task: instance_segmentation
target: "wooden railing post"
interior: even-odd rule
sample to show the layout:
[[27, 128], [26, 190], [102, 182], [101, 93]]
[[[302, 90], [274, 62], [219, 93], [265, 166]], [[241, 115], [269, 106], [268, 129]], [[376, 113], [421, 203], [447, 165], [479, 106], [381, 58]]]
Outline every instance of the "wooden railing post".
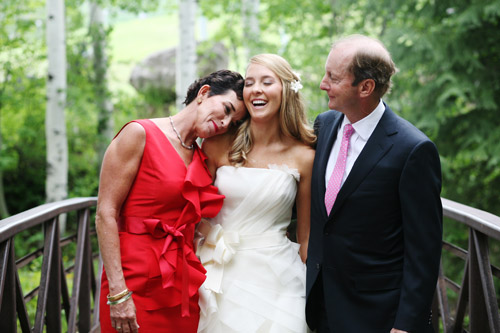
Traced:
[[16, 296], [15, 271], [16, 273], [15, 264], [15, 259], [13, 253], [13, 245], [11, 240], [2, 243], [0, 247], [0, 281], [3, 281], [0, 285], [0, 332], [16, 332], [17, 328], [16, 325]]
[[68, 332], [76, 332], [76, 318], [77, 314], [76, 310], [79, 309], [78, 331], [83, 332], [90, 332], [91, 316], [91, 302], [90, 298], [91, 282], [91, 256], [89, 226], [89, 211], [87, 209], [77, 215], [79, 220], [76, 258], [79, 260], [75, 264], [75, 275], [71, 303], [72, 312], [70, 314], [70, 318], [68, 326]]
[[60, 283], [61, 269], [60, 261], [61, 257], [59, 242], [59, 230], [58, 217], [54, 218], [44, 224], [45, 230], [45, 237], [42, 270], [35, 323], [34, 332], [42, 332], [46, 324], [48, 332], [61, 332], [61, 287]]
[[450, 322], [451, 326], [450, 331], [453, 333], [463, 333], [463, 324], [466, 313], [467, 306], [469, 301], [469, 259], [466, 260], [462, 282], [462, 287], [459, 294], [455, 317], [453, 322]]
[[487, 237], [483, 234], [475, 230], [471, 230], [469, 239], [470, 273], [469, 283], [470, 293], [470, 330], [473, 332], [500, 332], [500, 321], [498, 313], [498, 308], [495, 290], [492, 278], [491, 265], [489, 260], [488, 241]]
[[441, 317], [443, 322], [443, 327], [444, 333], [448, 332], [449, 327], [448, 327], [450, 319], [450, 312], [448, 302], [446, 295], [446, 286], [441, 262], [435, 297], [433, 304], [433, 323], [434, 331], [438, 333], [439, 323], [439, 317]]
[[95, 300], [94, 305], [93, 314], [94, 314], [93, 318], [92, 327], [91, 333], [98, 332], [99, 332], [99, 322], [100, 304], [99, 299], [100, 301], [100, 291], [101, 293], [100, 287], [101, 277], [103, 270], [103, 266], [101, 256], [99, 259], [99, 265], [98, 270], [95, 281], [99, 281], [98, 282], [95, 289], [94, 300]]

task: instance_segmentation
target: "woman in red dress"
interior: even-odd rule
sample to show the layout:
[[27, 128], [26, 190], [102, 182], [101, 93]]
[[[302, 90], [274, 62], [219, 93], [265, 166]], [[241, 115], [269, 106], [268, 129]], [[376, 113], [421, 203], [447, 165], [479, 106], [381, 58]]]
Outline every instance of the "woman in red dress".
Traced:
[[226, 132], [228, 128], [246, 116], [246, 111], [242, 100], [243, 80], [240, 74], [222, 69], [194, 82], [189, 88], [185, 102], [186, 107], [174, 116], [163, 118], [135, 120], [125, 125], [110, 144], [104, 157], [101, 171], [96, 218], [96, 225], [104, 269], [101, 288], [100, 305], [101, 332], [149, 332], [196, 332], [199, 320], [198, 289], [205, 279], [205, 271], [193, 251], [194, 226], [204, 217], [214, 217], [220, 210], [224, 196], [218, 194], [205, 163], [205, 157], [195, 141], [198, 137], [205, 138]]

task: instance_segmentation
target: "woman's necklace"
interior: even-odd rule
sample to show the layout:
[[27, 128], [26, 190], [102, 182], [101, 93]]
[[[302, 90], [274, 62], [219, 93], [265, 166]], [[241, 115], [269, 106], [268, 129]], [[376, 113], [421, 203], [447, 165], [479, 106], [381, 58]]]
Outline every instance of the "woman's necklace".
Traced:
[[193, 149], [194, 145], [195, 144], [188, 145], [184, 143], [179, 133], [175, 127], [171, 115], [169, 118], [173, 129], [177, 136], [182, 146], [187, 149]]

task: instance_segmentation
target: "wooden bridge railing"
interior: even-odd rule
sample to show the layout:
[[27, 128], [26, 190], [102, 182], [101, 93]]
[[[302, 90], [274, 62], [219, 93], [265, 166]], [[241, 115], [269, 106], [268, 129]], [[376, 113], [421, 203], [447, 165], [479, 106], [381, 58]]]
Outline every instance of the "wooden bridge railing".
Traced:
[[[438, 313], [442, 323], [442, 332], [447, 333], [459, 333], [463, 332], [480, 333], [494, 332], [500, 333], [500, 320], [498, 302], [498, 294], [495, 289], [493, 278], [500, 278], [500, 270], [491, 264], [489, 240], [500, 240], [500, 217], [486, 212], [442, 198], [443, 208], [445, 217], [461, 223], [469, 229], [468, 248], [464, 249], [448, 242], [443, 242], [443, 251], [464, 261], [464, 268], [461, 284], [456, 283], [444, 274], [442, 268], [439, 277], [433, 313]], [[448, 292], [458, 294], [458, 300], [452, 310], [448, 296]], [[437, 333], [438, 321], [434, 319], [435, 330]]]
[[[93, 213], [96, 203], [96, 197], [70, 199], [40, 206], [0, 221], [0, 332], [15, 332], [19, 329], [23, 332], [60, 332], [67, 326], [66, 332], [99, 332], [98, 313], [99, 283], [100, 272], [95, 274], [98, 255], [93, 227]], [[467, 332], [476, 333], [491, 332], [500, 333], [500, 318], [498, 308], [498, 299], [493, 278], [500, 278], [500, 270], [491, 264], [489, 252], [489, 239], [500, 240], [500, 217], [443, 198], [444, 217], [458, 222], [470, 230], [467, 249], [461, 248], [455, 244], [443, 242], [443, 256], [449, 255], [462, 259], [464, 263], [463, 277], [460, 284], [455, 282], [444, 274], [442, 268], [438, 281], [433, 309], [433, 322], [436, 332]], [[43, 246], [29, 254], [17, 259], [14, 244], [17, 236], [27, 230], [43, 226], [44, 235]], [[28, 291], [24, 290], [19, 271], [25, 266], [36, 261], [38, 257], [42, 259], [39, 285]], [[59, 218], [67, 214], [68, 218], [67, 225], [74, 225], [75, 233], [61, 239], [59, 229]], [[62, 254], [64, 247], [76, 243], [74, 259], [68, 263]], [[34, 321], [30, 320], [26, 303], [37, 297]], [[450, 302], [449, 294], [457, 294], [457, 302]], [[63, 309], [65, 316], [64, 322], [62, 315]], [[91, 238], [95, 245], [91, 246]]]
[[[42, 205], [11, 217], [0, 220], [0, 333], [17, 332], [19, 328], [23, 332], [61, 332], [66, 325], [66, 332], [90, 332], [98, 330], [98, 316], [93, 314], [93, 303], [98, 305], [99, 291], [94, 265], [97, 260], [97, 249], [92, 254], [91, 238], [96, 233], [90, 229], [97, 200], [92, 198], [76, 198]], [[28, 230], [36, 229], [41, 226], [44, 234], [42, 247], [20, 258], [16, 257], [14, 242], [19, 240], [17, 236]], [[19, 273], [21, 268], [34, 263], [41, 258], [42, 262], [39, 285], [29, 291], [25, 291]], [[61, 238], [59, 223], [61, 218], [67, 218], [66, 225], [76, 227], [76, 233]], [[36, 311], [33, 322], [30, 318], [27, 303], [36, 297]], [[62, 253], [74, 243], [74, 260], [68, 260]], [[63, 309], [65, 314], [64, 326], [61, 315]], [[71, 295], [68, 288], [71, 284]]]

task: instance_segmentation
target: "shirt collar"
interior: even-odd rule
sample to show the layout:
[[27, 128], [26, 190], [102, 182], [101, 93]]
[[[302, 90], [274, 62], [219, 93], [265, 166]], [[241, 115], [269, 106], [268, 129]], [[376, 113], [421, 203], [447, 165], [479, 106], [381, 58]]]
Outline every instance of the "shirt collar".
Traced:
[[[353, 124], [352, 125], [355, 131], [363, 140], [367, 141], [377, 125], [379, 121], [382, 117], [385, 110], [385, 106], [381, 98], [379, 103], [375, 109], [367, 116]], [[350, 124], [350, 121], [345, 117], [344, 117], [341, 128], [343, 128], [346, 124]]]

